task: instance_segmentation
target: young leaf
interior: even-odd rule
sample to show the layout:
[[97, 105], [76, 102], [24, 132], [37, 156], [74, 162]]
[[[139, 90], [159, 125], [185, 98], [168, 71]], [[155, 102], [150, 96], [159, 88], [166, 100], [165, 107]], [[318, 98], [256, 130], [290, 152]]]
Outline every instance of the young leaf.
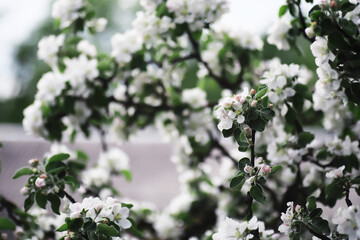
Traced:
[[279, 17], [281, 17], [287, 12], [288, 8], [288, 6], [286, 5], [282, 5], [279, 10]]
[[27, 175], [32, 175], [34, 173], [30, 168], [24, 167], [25, 168], [18, 169], [13, 177], [13, 179], [16, 179], [22, 176]]
[[239, 175], [233, 178], [232, 179], [230, 183], [230, 188], [233, 190], [238, 190], [240, 191], [242, 187], [245, 182], [245, 176], [242, 174]]
[[17, 228], [16, 227], [15, 223], [11, 220], [7, 218], [1, 217], [0, 218], [0, 230], [9, 230], [13, 231]]
[[40, 208], [46, 209], [47, 198], [45, 194], [44, 195], [40, 189], [39, 191], [37, 191], [35, 195], [35, 199], [37, 204]]
[[112, 226], [110, 226], [106, 224], [100, 223], [97, 227], [98, 231], [106, 235], [107, 236], [111, 237], [112, 236], [118, 236], [119, 234], [119, 233], [115, 228], [115, 227], [111, 225]]
[[59, 198], [56, 194], [52, 193], [49, 193], [47, 196], [48, 201], [50, 202], [52, 211], [56, 214], [59, 215], [60, 215], [59, 209], [60, 207], [61, 202]]
[[262, 132], [265, 130], [265, 124], [266, 126], [265, 120], [264, 122], [261, 118], [257, 118], [257, 119], [250, 121], [248, 125], [249, 125], [249, 127], [257, 131]]
[[265, 195], [264, 195], [262, 187], [260, 185], [256, 184], [256, 185], [251, 187], [250, 192], [251, 195], [254, 199], [262, 204], [264, 204], [266, 199]]
[[239, 171], [245, 173], [244, 169], [246, 165], [248, 165], [252, 166], [251, 163], [250, 159], [246, 157], [244, 158], [242, 158], [238, 163], [238, 167]]
[[60, 154], [53, 155], [53, 156], [49, 158], [48, 163], [62, 161], [67, 159], [71, 156], [69, 154], [63, 153], [58, 153]]
[[121, 171], [127, 181], [130, 182], [132, 179], [132, 174], [130, 170], [125, 169]]
[[67, 223], [65, 223], [57, 229], [56, 230], [57, 232], [61, 232], [66, 231], [68, 230], [68, 226]]
[[257, 100], [264, 96], [267, 92], [268, 88], [266, 87], [260, 90], [256, 93], [255, 98]]
[[317, 217], [313, 219], [308, 224], [309, 228], [316, 232], [317, 233], [321, 234], [325, 233], [325, 235], [329, 235], [331, 232], [329, 226], [328, 221], [323, 219], [321, 217]]
[[30, 208], [31, 208], [34, 203], [34, 200], [35, 192], [33, 192], [25, 199], [24, 204], [24, 208], [26, 213]]
[[316, 198], [314, 196], [310, 196], [308, 197], [307, 198], [307, 202], [306, 206], [309, 212], [310, 210], [310, 212], [313, 211], [316, 207]]

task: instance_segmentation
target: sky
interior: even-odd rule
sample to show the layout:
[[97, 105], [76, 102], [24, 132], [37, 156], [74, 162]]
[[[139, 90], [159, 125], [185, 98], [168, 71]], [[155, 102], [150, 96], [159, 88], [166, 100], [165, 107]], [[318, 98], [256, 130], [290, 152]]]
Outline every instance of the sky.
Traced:
[[[16, 46], [25, 40], [31, 33], [50, 13], [50, 0], [25, 0], [7, 1], [0, 1], [0, 46], [2, 46], [0, 57], [0, 99], [8, 98], [17, 94], [19, 88], [16, 84], [15, 75], [12, 59], [12, 55]], [[233, 0], [229, 0], [230, 4], [230, 12], [227, 21], [231, 24], [235, 24], [242, 29], [251, 31], [257, 33], [262, 34], [278, 15], [278, 10], [281, 5], [285, 3], [285, 0]]]

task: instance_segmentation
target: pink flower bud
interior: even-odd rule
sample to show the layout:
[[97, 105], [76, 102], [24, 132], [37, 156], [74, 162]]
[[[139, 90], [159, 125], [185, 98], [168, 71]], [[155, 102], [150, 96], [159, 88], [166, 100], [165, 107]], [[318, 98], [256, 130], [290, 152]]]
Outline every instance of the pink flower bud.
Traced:
[[39, 163], [39, 159], [35, 159], [37, 158], [29, 160], [29, 164], [33, 167], [36, 167]]
[[336, 1], [332, 0], [331, 3], [331, 8], [333, 8], [333, 9], [338, 7], [338, 5]]
[[273, 106], [273, 104], [269, 104], [269, 107], [272, 108]]
[[235, 96], [235, 100], [239, 102], [241, 100], [242, 96], [243, 95], [239, 94]]
[[43, 174], [40, 175], [40, 178], [44, 179], [47, 178], [47, 175], [43, 173]]
[[271, 169], [269, 165], [265, 165], [262, 167], [262, 171], [266, 174], [267, 174], [271, 173]]
[[45, 186], [46, 184], [44, 179], [42, 178], [37, 178], [35, 182], [35, 186], [38, 188], [41, 188]]
[[255, 89], [251, 89], [250, 92], [250, 93], [253, 97], [256, 93], [256, 90]]
[[254, 168], [249, 165], [247, 165], [244, 167], [244, 171], [249, 174], [253, 172], [254, 169], [252, 169]]
[[23, 187], [22, 189], [21, 187], [20, 193], [24, 196], [29, 194], [29, 188], [27, 187]]
[[257, 101], [255, 100], [251, 102], [250, 106], [253, 107], [257, 105]]
[[296, 205], [295, 210], [298, 214], [299, 213], [301, 212], [301, 206], [300, 205]]

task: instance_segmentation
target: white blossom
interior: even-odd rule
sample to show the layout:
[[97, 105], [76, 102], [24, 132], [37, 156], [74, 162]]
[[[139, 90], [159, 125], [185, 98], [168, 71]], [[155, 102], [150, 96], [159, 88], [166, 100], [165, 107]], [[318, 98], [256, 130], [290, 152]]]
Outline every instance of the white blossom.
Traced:
[[52, 10], [52, 17], [56, 19], [59, 19], [61, 24], [60, 26], [61, 28], [65, 28], [71, 25], [74, 21], [80, 17], [80, 13], [79, 12], [80, 8], [84, 5], [83, 0], [57, 0], [53, 3]]
[[58, 55], [57, 57], [57, 55], [60, 47], [63, 45], [64, 41], [65, 35], [61, 35], [55, 36], [56, 35], [51, 35], [41, 39], [38, 44], [38, 58], [46, 63], [53, 68], [57, 68]]
[[289, 41], [288, 43], [287, 36], [288, 32], [291, 28], [290, 20], [291, 20], [289, 16], [285, 15], [279, 19], [269, 28], [268, 33], [267, 41], [271, 44], [275, 45], [279, 50], [289, 50], [290, 48]]
[[337, 231], [342, 234], [346, 234], [349, 236], [349, 240], [358, 240], [360, 237], [360, 210], [359, 206], [355, 205], [352, 205], [351, 207], [345, 208], [340, 207], [332, 221], [335, 224], [337, 224]]

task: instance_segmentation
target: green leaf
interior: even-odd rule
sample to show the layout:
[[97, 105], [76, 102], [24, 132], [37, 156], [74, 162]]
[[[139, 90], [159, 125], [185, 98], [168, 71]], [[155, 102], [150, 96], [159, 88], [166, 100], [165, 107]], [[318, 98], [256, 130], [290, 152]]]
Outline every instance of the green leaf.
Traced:
[[246, 165], [252, 166], [253, 167], [249, 158], [245, 157], [246, 158], [242, 158], [238, 163], [238, 167], [239, 171], [245, 173], [244, 169]]
[[16, 228], [16, 224], [11, 220], [7, 218], [1, 217], [0, 218], [0, 230], [9, 230], [14, 231]]
[[317, 217], [313, 219], [308, 223], [309, 228], [310, 228], [317, 233], [321, 234], [325, 233], [325, 235], [330, 235], [331, 232], [329, 226], [328, 221], [321, 218], [321, 217]]
[[34, 202], [35, 192], [33, 192], [25, 199], [24, 204], [24, 208], [26, 213], [30, 208], [31, 208], [35, 201]]
[[282, 169], [282, 166], [278, 165], [271, 167], [271, 174], [270, 172], [271, 175], [276, 173], [278, 171]]
[[233, 133], [233, 135], [235, 139], [238, 144], [242, 141], [240, 137], [242, 132], [240, 128], [236, 128]]
[[130, 182], [132, 179], [132, 174], [130, 170], [125, 169], [121, 171], [127, 181]]
[[68, 175], [64, 177], [65, 183], [69, 185], [73, 188], [76, 189], [80, 187], [80, 185], [79, 181], [72, 176]]
[[233, 128], [226, 130], [227, 129], [222, 130], [222, 133], [225, 138], [227, 138], [233, 136], [234, 129]]
[[119, 234], [119, 233], [115, 228], [115, 227], [111, 225], [112, 226], [110, 226], [106, 224], [101, 223], [97, 225], [97, 227], [98, 231], [106, 235], [107, 236], [111, 237], [114, 236], [118, 236]]
[[264, 195], [262, 187], [258, 184], [255, 184], [257, 185], [251, 187], [250, 192], [251, 195], [254, 199], [262, 204], [264, 204], [266, 199], [265, 195]]
[[49, 173], [53, 174], [58, 173], [66, 169], [68, 167], [65, 164], [59, 161], [54, 161], [49, 163], [45, 166], [45, 169], [48, 174]]
[[249, 127], [257, 131], [262, 132], [265, 130], [265, 125], [266, 125], [265, 121], [261, 120], [263, 119], [258, 118], [258, 119], [253, 120], [248, 123]]
[[230, 186], [230, 187], [232, 190], [236, 190], [240, 191], [242, 187], [245, 182], [245, 180], [246, 180], [244, 175], [242, 174], [239, 175], [231, 179]]
[[249, 144], [250, 143], [245, 142], [241, 142], [239, 143], [238, 144], [238, 150], [241, 152], [246, 152], [248, 150]]
[[337, 199], [339, 199], [343, 197], [344, 193], [343, 187], [338, 182], [334, 180], [334, 181], [327, 186], [326, 185], [325, 193], [325, 197], [327, 204], [331, 207], [333, 207], [336, 203]]
[[53, 193], [49, 193], [47, 196], [48, 201], [50, 202], [52, 211], [56, 214], [59, 215], [60, 215], [59, 209], [60, 207], [61, 201], [57, 195]]
[[288, 6], [286, 5], [282, 5], [279, 10], [279, 17], [281, 17], [287, 12], [288, 8]]
[[39, 191], [37, 191], [35, 195], [35, 199], [37, 204], [40, 208], [46, 209], [47, 198], [45, 194], [44, 195], [40, 189]]
[[350, 181], [352, 182], [350, 183], [355, 184], [360, 184], [360, 176], [358, 176]]
[[57, 232], [61, 232], [66, 231], [68, 230], [68, 226], [67, 223], [65, 223], [57, 229], [56, 230]]
[[260, 90], [256, 93], [255, 98], [257, 100], [261, 98], [262, 97], [267, 93], [268, 89], [266, 86], [265, 88], [264, 88]]
[[349, 44], [346, 41], [344, 37], [340, 32], [337, 31], [331, 32], [328, 37], [328, 46], [331, 51], [336, 52], [339, 50], [343, 51], [344, 50], [351, 50], [351, 48]]
[[71, 156], [69, 154], [63, 153], [58, 153], [60, 154], [53, 155], [53, 156], [49, 158], [48, 163], [62, 161], [67, 159]]
[[75, 232], [79, 231], [82, 227], [84, 223], [84, 222], [83, 218], [76, 218], [72, 219], [68, 218], [67, 217], [66, 222], [68, 229], [74, 232]]
[[301, 132], [298, 136], [298, 144], [302, 147], [304, 147], [312, 141], [314, 140], [314, 135], [312, 133], [308, 132]]
[[313, 211], [316, 207], [316, 198], [313, 196], [309, 196], [307, 199], [307, 204], [306, 206], [309, 212], [310, 210], [310, 212]]
[[312, 211], [311, 211], [310, 215], [309, 215], [311, 219], [318, 217], [320, 217], [323, 212], [324, 211], [320, 208], [316, 208]]
[[33, 173], [32, 169], [25, 167], [24, 168], [18, 169], [13, 177], [13, 179], [16, 179], [22, 176], [27, 175], [32, 175], [34, 172]]
[[267, 108], [261, 109], [260, 112], [260, 116], [263, 120], [268, 121], [274, 117], [275, 116], [275, 112], [270, 108], [269, 107]]
[[141, 239], [143, 239], [143, 235], [141, 231], [137, 228], [137, 224], [136, 223], [132, 218], [128, 218], [128, 219], [131, 223], [131, 227], [126, 231], [132, 232], [131, 233]]
[[91, 231], [95, 231], [96, 229], [96, 223], [90, 219], [88, 220], [90, 221], [85, 222], [83, 226], [84, 230], [87, 232]]

